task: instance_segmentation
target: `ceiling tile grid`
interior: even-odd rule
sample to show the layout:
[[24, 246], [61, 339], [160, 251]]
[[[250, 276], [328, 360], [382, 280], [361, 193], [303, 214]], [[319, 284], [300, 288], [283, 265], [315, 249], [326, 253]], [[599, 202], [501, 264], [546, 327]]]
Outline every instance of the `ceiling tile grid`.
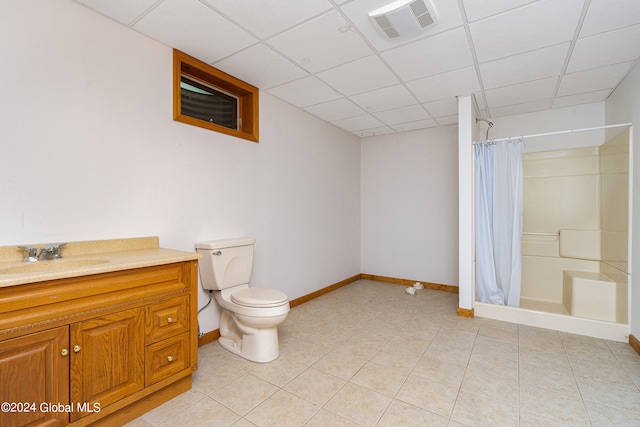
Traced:
[[367, 14], [394, 1], [392, 0], [125, 0], [73, 0], [123, 25], [206, 62], [302, 109], [361, 137], [457, 123], [457, 96], [473, 94], [480, 111], [489, 118], [605, 100], [640, 58], [640, 0], [430, 0], [437, 15], [437, 23], [412, 35], [389, 40], [374, 24]]

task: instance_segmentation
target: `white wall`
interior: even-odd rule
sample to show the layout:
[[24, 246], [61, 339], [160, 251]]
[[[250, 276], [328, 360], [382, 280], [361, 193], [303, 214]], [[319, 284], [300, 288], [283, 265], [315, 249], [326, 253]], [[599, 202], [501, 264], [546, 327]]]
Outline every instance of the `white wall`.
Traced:
[[[89, 240], [158, 235], [162, 247], [192, 251], [197, 240], [234, 236], [252, 236], [257, 239], [253, 283], [257, 286], [279, 288], [293, 299], [360, 273], [360, 139], [264, 93], [260, 93], [260, 144], [250, 142], [172, 121], [171, 49], [123, 27], [71, 1], [0, 1], [0, 53], [2, 57], [0, 103], [0, 246], [30, 243]], [[202, 331], [218, 328], [218, 312], [214, 304], [200, 315]], [[202, 292], [200, 306], [207, 300]]]
[[453, 125], [363, 139], [361, 144], [362, 252], [362, 273], [458, 286], [458, 220], [457, 127]]
[[632, 257], [630, 261], [631, 283], [631, 301], [630, 306], [634, 308], [630, 314], [630, 331], [636, 338], [640, 338], [640, 277], [637, 277], [640, 272], [640, 154], [640, 96], [640, 65], [636, 64], [624, 80], [609, 97], [606, 102], [606, 117], [607, 123], [633, 122], [632, 163], [633, 172], [632, 177], [632, 218], [631, 223]]

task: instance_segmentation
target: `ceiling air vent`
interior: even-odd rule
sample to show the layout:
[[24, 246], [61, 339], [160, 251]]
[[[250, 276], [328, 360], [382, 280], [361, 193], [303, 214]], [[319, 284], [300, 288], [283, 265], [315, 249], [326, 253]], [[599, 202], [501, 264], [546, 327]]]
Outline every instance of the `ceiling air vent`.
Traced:
[[369, 17], [374, 23], [388, 38], [393, 39], [413, 35], [424, 29], [436, 24], [437, 20], [435, 9], [429, 0], [398, 0], [390, 4], [375, 10], [369, 13]]

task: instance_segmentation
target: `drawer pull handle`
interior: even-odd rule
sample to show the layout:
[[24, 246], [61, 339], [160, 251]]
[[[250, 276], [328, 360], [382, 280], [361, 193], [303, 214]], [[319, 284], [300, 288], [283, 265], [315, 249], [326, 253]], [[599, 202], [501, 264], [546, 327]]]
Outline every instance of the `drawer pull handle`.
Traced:
[[62, 349], [61, 352], [61, 356], [63, 356], [63, 357], [68, 355], [69, 354], [69, 350], [65, 348], [66, 349]]
[[167, 357], [168, 362], [172, 362], [174, 358], [172, 358], [174, 357], [170, 355], [168, 356]]
[[175, 320], [171, 317], [168, 317], [167, 319], [167, 323], [173, 323], [174, 321]]
[[81, 346], [77, 345], [76, 344], [73, 348], [73, 350], [76, 354], [77, 353], [81, 350]]

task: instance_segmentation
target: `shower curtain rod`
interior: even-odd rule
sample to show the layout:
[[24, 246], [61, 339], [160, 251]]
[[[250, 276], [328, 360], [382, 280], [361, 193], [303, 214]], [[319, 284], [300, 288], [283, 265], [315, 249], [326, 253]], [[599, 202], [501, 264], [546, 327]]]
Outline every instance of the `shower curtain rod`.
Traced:
[[556, 135], [563, 134], [574, 133], [593, 130], [597, 130], [611, 128], [627, 126], [631, 126], [633, 123], [621, 123], [619, 124], [607, 125], [588, 128], [566, 130], [564, 131], [558, 131], [545, 133], [525, 135], [524, 136], [520, 135], [512, 137], [500, 138], [488, 140], [481, 140], [473, 142], [473, 145], [485, 143], [490, 142], [497, 142], [508, 141], [513, 139], [524, 138], [531, 138], [536, 137]]

